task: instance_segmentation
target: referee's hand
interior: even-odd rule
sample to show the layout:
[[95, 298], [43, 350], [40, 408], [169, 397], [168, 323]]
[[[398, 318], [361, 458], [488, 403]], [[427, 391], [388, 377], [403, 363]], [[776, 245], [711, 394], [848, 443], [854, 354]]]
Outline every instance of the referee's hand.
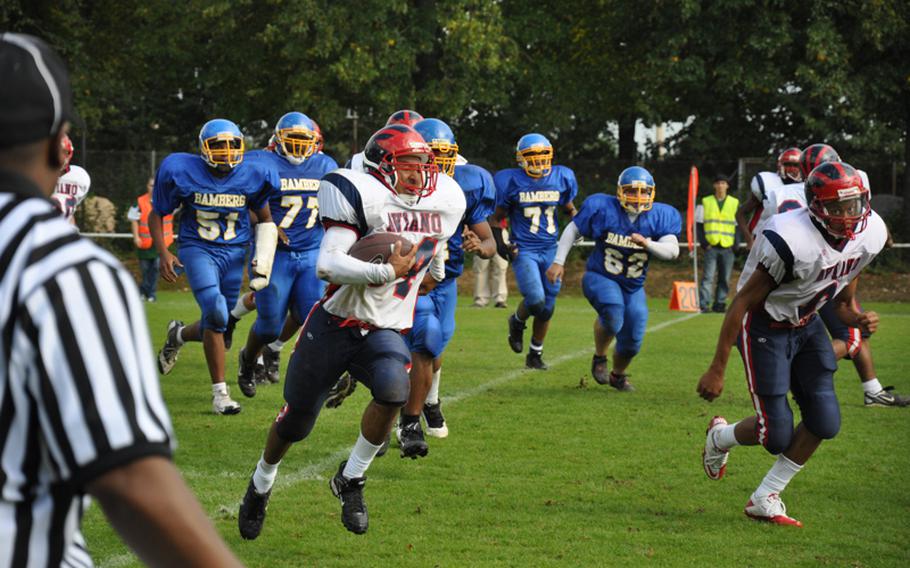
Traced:
[[183, 265], [176, 256], [166, 250], [161, 256], [159, 263], [161, 276], [165, 281], [172, 282], [176, 282], [178, 278], [177, 268], [183, 269]]

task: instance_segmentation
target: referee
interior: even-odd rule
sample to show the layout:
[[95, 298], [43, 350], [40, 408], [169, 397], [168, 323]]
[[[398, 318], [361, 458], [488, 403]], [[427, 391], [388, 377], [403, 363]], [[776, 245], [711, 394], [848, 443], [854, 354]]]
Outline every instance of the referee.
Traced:
[[116, 259], [77, 234], [48, 201], [65, 158], [61, 144], [72, 117], [72, 95], [66, 70], [60, 58], [41, 40], [26, 35], [0, 32], [0, 338], [0, 567], [92, 566], [80, 529], [84, 493], [95, 497], [114, 528], [145, 563], [158, 566], [239, 566], [170, 461], [173, 439], [170, 420], [159, 389], [143, 308], [132, 279]]

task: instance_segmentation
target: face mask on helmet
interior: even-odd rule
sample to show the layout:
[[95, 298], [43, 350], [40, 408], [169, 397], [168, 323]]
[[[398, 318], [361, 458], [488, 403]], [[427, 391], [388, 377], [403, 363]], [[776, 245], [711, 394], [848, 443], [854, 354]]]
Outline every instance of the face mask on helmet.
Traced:
[[780, 154], [777, 161], [778, 165], [777, 173], [783, 182], [799, 182], [803, 181], [803, 176], [800, 164], [800, 160], [802, 153], [798, 148], [789, 148]]
[[841, 162], [827, 162], [814, 169], [806, 179], [806, 188], [810, 214], [822, 224], [830, 235], [837, 238], [852, 239], [865, 229], [871, 211], [870, 192], [864, 187], [862, 179], [853, 167]]
[[237, 126], [228, 120], [216, 119], [205, 124], [200, 132], [199, 141], [201, 155], [208, 165], [222, 172], [228, 172], [243, 161], [245, 149], [244, 139]]
[[433, 140], [429, 144], [434, 153], [435, 162], [440, 171], [450, 176], [454, 175], [455, 166], [458, 154], [458, 145], [444, 140]]
[[418, 132], [409, 126], [401, 125], [391, 125], [383, 128], [373, 134], [366, 144], [363, 154], [363, 164], [366, 171], [376, 177], [397, 194], [401, 195], [408, 194], [420, 197], [427, 197], [435, 191], [439, 169], [435, 162], [433, 151]]
[[624, 169], [617, 180], [617, 197], [623, 207], [631, 213], [639, 213], [650, 210], [653, 205], [655, 194], [655, 186], [653, 178], [647, 170], [639, 166], [635, 166]]
[[275, 138], [276, 142], [276, 148], [283, 157], [289, 162], [295, 165], [299, 165], [316, 152], [317, 142], [315, 132], [301, 128], [290, 128], [279, 130], [276, 134]]
[[389, 185], [394, 188], [400, 193], [409, 193], [421, 198], [429, 196], [435, 191], [439, 171], [432, 154], [420, 153], [409, 153], [411, 154], [392, 155], [385, 161], [383, 169], [390, 173]]

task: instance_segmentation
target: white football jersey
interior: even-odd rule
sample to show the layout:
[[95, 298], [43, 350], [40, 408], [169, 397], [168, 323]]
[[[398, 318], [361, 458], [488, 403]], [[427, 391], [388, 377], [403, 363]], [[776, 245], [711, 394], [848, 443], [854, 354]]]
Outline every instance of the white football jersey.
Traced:
[[70, 165], [69, 171], [59, 177], [54, 191], [52, 195], [52, 199], [57, 202], [59, 207], [63, 208], [63, 216], [72, 222], [74, 213], [79, 204], [84, 200], [90, 190], [91, 180], [89, 175], [84, 168], [77, 165]]
[[774, 320], [798, 325], [843, 290], [882, 249], [887, 239], [887, 230], [881, 217], [875, 211], [870, 214], [866, 227], [851, 240], [847, 240], [841, 250], [836, 249], [812, 221], [807, 209], [803, 208], [772, 216], [758, 236], [748, 258], [738, 283], [737, 290], [742, 288], [761, 263], [778, 285], [764, 301], [764, 309]]
[[463, 191], [454, 179], [444, 175], [438, 175], [436, 190], [429, 196], [411, 202], [392, 191], [372, 175], [348, 169], [340, 169], [321, 181], [318, 194], [320, 219], [326, 223], [343, 223], [357, 230], [361, 237], [380, 232], [389, 232], [399, 234], [418, 247], [417, 261], [409, 276], [386, 284], [375, 285], [363, 284], [332, 285], [322, 303], [324, 309], [335, 316], [355, 319], [383, 329], [403, 330], [411, 327], [420, 284], [430, 266], [434, 256], [445, 250], [446, 241], [456, 230], [465, 212], [466, 202]]

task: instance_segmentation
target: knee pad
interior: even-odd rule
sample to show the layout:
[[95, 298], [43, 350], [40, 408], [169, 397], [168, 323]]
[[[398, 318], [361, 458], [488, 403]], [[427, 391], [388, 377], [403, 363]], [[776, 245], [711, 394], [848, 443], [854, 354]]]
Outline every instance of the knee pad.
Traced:
[[312, 430], [318, 416], [318, 413], [307, 412], [293, 409], [286, 403], [276, 419], [277, 428], [276, 431], [280, 438], [288, 442], [298, 442], [306, 438]]
[[600, 322], [603, 328], [612, 336], [618, 335], [624, 323], [624, 316], [622, 306], [614, 304], [606, 304], [598, 313]]
[[777, 455], [786, 450], [792, 441], [794, 430], [792, 411], [789, 406], [786, 395], [778, 395], [774, 396], [761, 396], [762, 404], [757, 425], [759, 441], [770, 454]]
[[228, 307], [225, 299], [215, 287], [210, 287], [198, 293], [198, 297], [200, 301], [202, 310], [202, 328], [218, 332], [224, 332], [227, 326], [228, 316]]
[[636, 341], [628, 343], [622, 343], [617, 341], [615, 349], [616, 353], [626, 358], [630, 359], [637, 355], [641, 349], [642, 343], [641, 341]]
[[406, 367], [407, 361], [393, 355], [374, 361], [372, 368], [372, 385], [371, 392], [375, 401], [380, 404], [397, 408], [404, 406], [408, 399], [410, 388], [410, 381]]
[[838, 434], [841, 423], [841, 419], [839, 406], [834, 391], [818, 393], [813, 395], [810, 408], [803, 412], [802, 420], [807, 429], [816, 436], [822, 439], [832, 439]]

